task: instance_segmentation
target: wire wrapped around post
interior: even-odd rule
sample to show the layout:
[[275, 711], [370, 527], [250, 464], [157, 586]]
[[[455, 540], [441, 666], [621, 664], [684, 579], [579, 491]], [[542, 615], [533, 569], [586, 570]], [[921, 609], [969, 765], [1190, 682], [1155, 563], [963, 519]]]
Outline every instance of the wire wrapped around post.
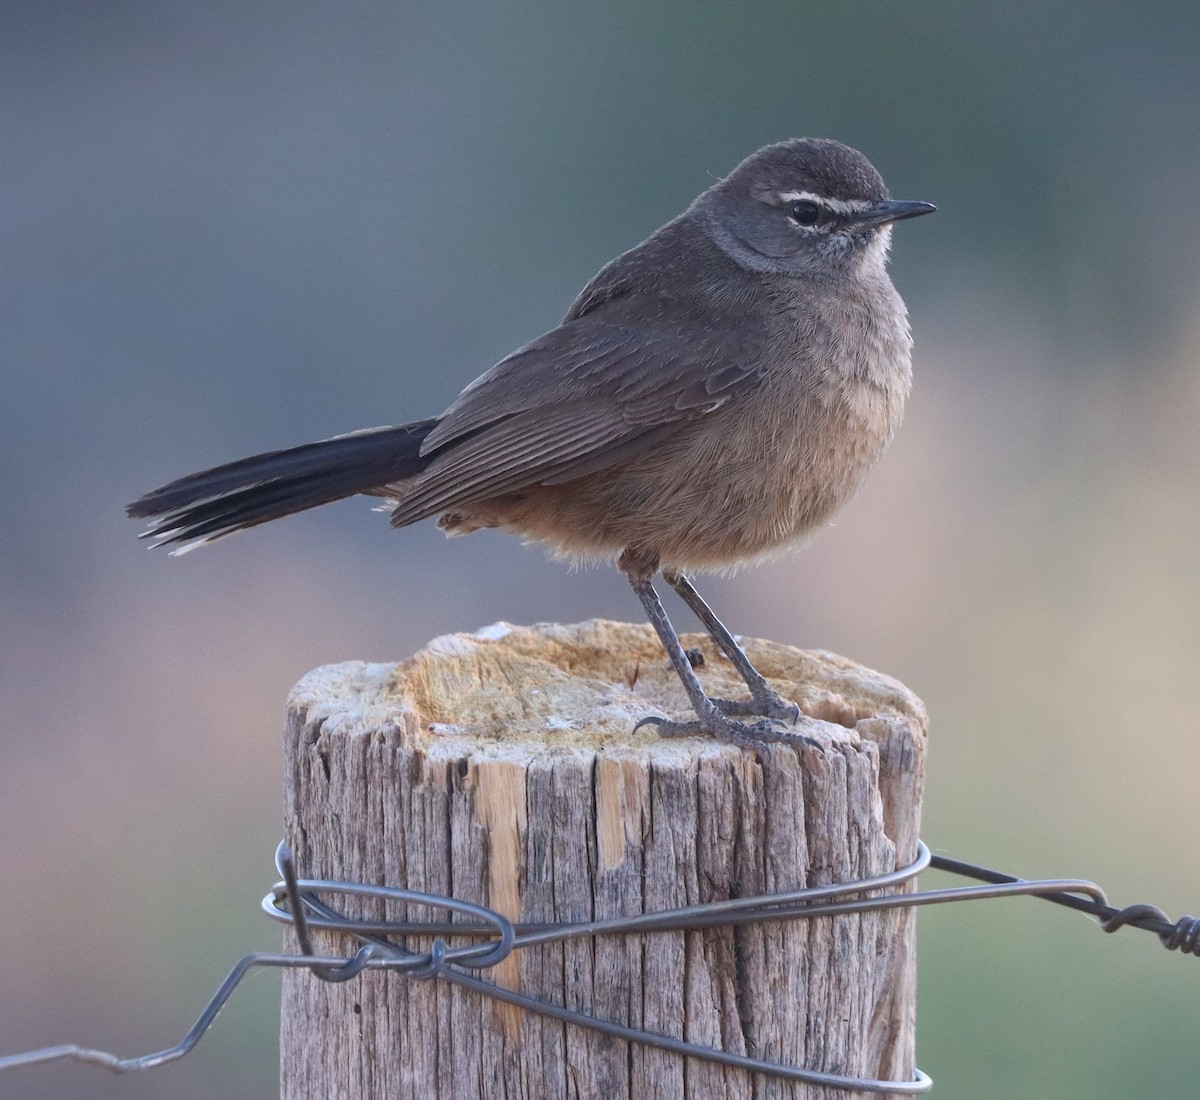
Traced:
[[[289, 704], [286, 837], [303, 875], [445, 895], [485, 907], [522, 926], [616, 918], [888, 874], [916, 859], [926, 733], [923, 707], [901, 684], [839, 658], [763, 643], [751, 644], [754, 661], [809, 714], [801, 729], [816, 745], [755, 753], [697, 738], [666, 741], [632, 727], [643, 714], [681, 709], [677, 687], [648, 628], [593, 622], [574, 627], [502, 628], [437, 641], [400, 666], [345, 665], [316, 671], [298, 685]], [[803, 921], [729, 922], [695, 929], [530, 943], [475, 978], [512, 997], [499, 1004], [460, 983], [398, 981], [370, 968], [350, 983], [323, 983], [300, 971], [285, 974], [281, 1053], [283, 1096], [466, 1097], [502, 1092], [531, 1096], [752, 1096], [762, 1084], [750, 1069], [618, 1040], [568, 1023], [572, 1011], [753, 1060], [805, 1067], [817, 1074], [914, 1084], [915, 957], [912, 913], [906, 909], [869, 910]], [[365, 919], [429, 921], [431, 913], [408, 899], [339, 897], [341, 911]], [[737, 675], [702, 639], [690, 638], [703, 651], [705, 688], [717, 696], [737, 693]], [[358, 945], [318, 927], [309, 934], [322, 956], [351, 955]], [[825, 1095], [823, 1084], [781, 1079], [770, 1082], [770, 1095], [795, 1098]], [[510, 1002], [525, 996], [563, 1008], [564, 1019], [524, 1012]], [[432, 936], [405, 946], [429, 952]]]

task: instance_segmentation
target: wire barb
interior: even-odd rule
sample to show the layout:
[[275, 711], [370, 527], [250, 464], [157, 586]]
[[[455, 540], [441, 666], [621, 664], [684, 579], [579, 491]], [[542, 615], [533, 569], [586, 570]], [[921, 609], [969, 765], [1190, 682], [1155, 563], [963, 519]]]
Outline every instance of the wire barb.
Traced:
[[[623, 1040], [778, 1078], [846, 1090], [896, 1095], [918, 1095], [930, 1090], [933, 1080], [917, 1069], [911, 1081], [888, 1081], [839, 1075], [747, 1057], [606, 1021], [495, 985], [477, 976], [521, 948], [543, 943], [603, 935], [674, 931], [854, 913], [1019, 895], [1035, 896], [1095, 917], [1105, 933], [1129, 926], [1152, 932], [1168, 950], [1200, 956], [1200, 918], [1185, 916], [1173, 923], [1161, 909], [1146, 903], [1113, 909], [1097, 884], [1076, 879], [1026, 880], [944, 856], [933, 856], [922, 842], [913, 863], [890, 873], [846, 883], [715, 902], [656, 913], [573, 924], [516, 924], [487, 907], [447, 897], [399, 888], [298, 877], [291, 851], [281, 842], [274, 857], [281, 879], [262, 900], [263, 910], [275, 920], [292, 925], [300, 954], [249, 953], [232, 968], [187, 1034], [176, 1045], [146, 1056], [127, 1058], [69, 1043], [0, 1057], [0, 1070], [69, 1059], [123, 1073], [164, 1065], [189, 1053], [212, 1025], [221, 1009], [249, 972], [255, 968], [308, 969], [318, 980], [344, 983], [366, 970], [397, 971], [410, 979], [446, 981], [521, 1008]], [[459, 919], [451, 921], [390, 921], [347, 918], [322, 897], [330, 895], [362, 897], [446, 910]], [[363, 945], [351, 956], [316, 955], [311, 936], [314, 929], [355, 936]], [[975, 880], [981, 884], [914, 892], [901, 889], [928, 867]], [[414, 935], [432, 939], [429, 951], [413, 952], [395, 939]]]
[[1163, 946], [1168, 950], [1178, 950], [1183, 954], [1200, 955], [1200, 919], [1185, 915], [1172, 924], [1166, 913], [1156, 906], [1142, 903], [1129, 906], [1113, 913], [1101, 921], [1102, 930], [1110, 933], [1128, 925], [1155, 932]]

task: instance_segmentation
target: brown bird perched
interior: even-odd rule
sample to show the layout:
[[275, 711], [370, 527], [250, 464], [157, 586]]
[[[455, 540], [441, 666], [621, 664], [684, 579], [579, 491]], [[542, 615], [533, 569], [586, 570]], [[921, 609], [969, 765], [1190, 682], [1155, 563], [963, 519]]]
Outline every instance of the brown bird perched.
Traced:
[[[146, 536], [182, 549], [357, 493], [386, 499], [397, 528], [434, 515], [449, 535], [495, 526], [543, 543], [572, 560], [615, 559], [645, 608], [697, 716], [690, 721], [645, 718], [667, 736], [701, 732], [749, 746], [796, 738], [775, 723], [797, 721], [801, 712], [771, 688], [686, 577], [693, 571], [722, 569], [774, 555], [824, 523], [857, 488], [900, 422], [910, 383], [911, 340], [905, 307], [884, 269], [893, 222], [934, 211], [929, 203], [892, 200], [880, 174], [862, 154], [830, 139], [796, 139], [764, 147], [699, 196], [686, 211], [601, 270], [573, 303], [561, 325], [516, 351], [466, 387], [442, 415], [398, 426], [369, 429], [216, 467], [152, 490], [128, 507], [129, 516], [154, 518]], [[707, 697], [650, 582], [658, 570], [690, 607], [748, 684], [748, 701]]]

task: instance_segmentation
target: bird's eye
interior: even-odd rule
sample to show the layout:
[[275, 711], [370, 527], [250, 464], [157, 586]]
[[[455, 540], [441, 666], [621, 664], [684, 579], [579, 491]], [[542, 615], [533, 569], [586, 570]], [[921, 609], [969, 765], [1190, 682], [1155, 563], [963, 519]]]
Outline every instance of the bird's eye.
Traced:
[[822, 213], [821, 208], [817, 203], [807, 200], [800, 200], [793, 203], [790, 209], [790, 217], [797, 223], [804, 226], [811, 226], [817, 223]]

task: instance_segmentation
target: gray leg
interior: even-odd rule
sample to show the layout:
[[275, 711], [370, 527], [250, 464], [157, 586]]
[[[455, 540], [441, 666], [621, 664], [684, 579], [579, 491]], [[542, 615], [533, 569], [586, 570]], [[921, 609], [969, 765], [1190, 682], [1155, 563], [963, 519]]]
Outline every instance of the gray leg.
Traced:
[[619, 560], [619, 567], [627, 576], [661, 642], [697, 716], [696, 721], [680, 722], [654, 716], [640, 720], [635, 729], [647, 724], [654, 725], [663, 737], [709, 734], [723, 741], [735, 743], [751, 748], [761, 748], [771, 743], [787, 743], [795, 746], [816, 744], [809, 737], [780, 731], [768, 720], [748, 724], [734, 721], [705, 693], [651, 582], [657, 563], [652, 559], [640, 558], [627, 552]]
[[731, 715], [760, 715], [789, 722], [796, 722], [801, 716], [800, 706], [780, 696], [757, 670], [741, 647], [684, 574], [664, 571], [663, 577], [679, 595], [698, 618], [719, 648], [731, 662], [750, 690], [751, 700], [745, 701], [712, 699], [712, 701], [723, 713]]

